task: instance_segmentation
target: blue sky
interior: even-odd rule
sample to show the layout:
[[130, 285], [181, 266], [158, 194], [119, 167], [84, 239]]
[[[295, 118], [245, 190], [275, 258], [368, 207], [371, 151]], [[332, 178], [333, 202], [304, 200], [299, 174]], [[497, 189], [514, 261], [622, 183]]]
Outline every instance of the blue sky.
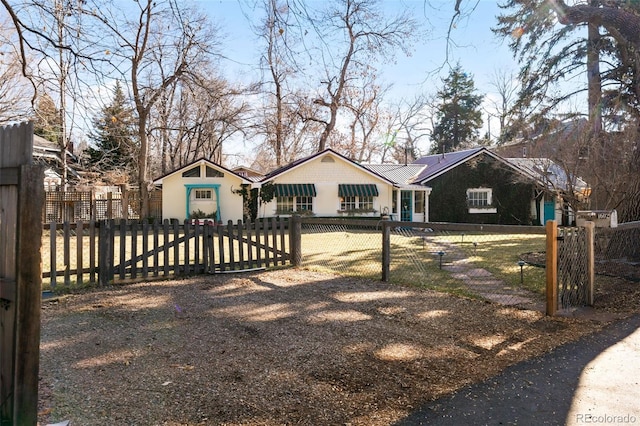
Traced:
[[[490, 130], [494, 137], [499, 125], [496, 117], [489, 117], [494, 110], [490, 105], [500, 99], [492, 84], [497, 73], [506, 76], [518, 74], [519, 66], [508, 47], [509, 40], [500, 39], [490, 29], [498, 24], [496, 18], [502, 11], [498, 6], [499, 0], [462, 0], [463, 16], [452, 31], [449, 47], [448, 65], [455, 66], [458, 61], [463, 70], [472, 75], [479, 94], [485, 95], [483, 125], [479, 134], [483, 136]], [[412, 10], [416, 19], [425, 25], [428, 35], [414, 44], [412, 56], [406, 57], [399, 51], [396, 63], [379, 66], [385, 83], [392, 84], [391, 97], [387, 96], [387, 101], [394, 103], [402, 98], [410, 101], [417, 94], [434, 95], [442, 85], [441, 79], [447, 76], [450, 69], [446, 63], [447, 53], [447, 33], [453, 13], [454, 0], [383, 0], [384, 9], [395, 15], [402, 5]], [[229, 77], [233, 79], [243, 75], [256, 79], [256, 65], [259, 54], [259, 44], [246, 15], [253, 15], [256, 24], [262, 15], [260, 11], [251, 11], [248, 5], [253, 0], [196, 0], [227, 35], [225, 54], [228, 58], [223, 64]], [[570, 84], [573, 89], [576, 84], [585, 84], [586, 80], [577, 75], [577, 80], [560, 83], [561, 87]], [[566, 110], [583, 109], [585, 102], [580, 98], [572, 105], [567, 105]]]
[[[453, 0], [385, 0], [385, 6], [391, 13], [400, 5], [404, 5], [413, 10], [418, 21], [427, 23], [426, 28], [431, 28], [431, 34], [414, 45], [413, 55], [408, 58], [400, 53], [397, 57], [397, 63], [384, 66], [383, 76], [386, 82], [393, 84], [393, 90], [396, 97], [410, 97], [418, 91], [433, 93], [440, 84], [440, 79], [435, 73], [444, 65], [447, 52], [446, 34], [453, 11]], [[479, 92], [486, 93], [492, 91], [490, 83], [497, 68], [516, 73], [517, 65], [504, 42], [499, 39], [492, 33], [491, 28], [496, 22], [495, 17], [499, 12], [497, 1], [487, 0], [462, 3], [465, 8], [475, 7], [469, 19], [462, 19], [452, 33], [452, 42], [450, 46], [449, 61], [453, 66], [459, 60], [463, 69], [472, 74]], [[231, 61], [227, 61], [224, 65], [230, 75], [238, 75], [251, 72], [255, 67], [258, 55], [255, 36], [245, 14], [251, 13], [246, 4], [241, 5], [238, 0], [199, 0], [198, 2], [222, 28], [227, 35], [225, 54]], [[446, 67], [439, 75], [444, 77], [448, 71]]]

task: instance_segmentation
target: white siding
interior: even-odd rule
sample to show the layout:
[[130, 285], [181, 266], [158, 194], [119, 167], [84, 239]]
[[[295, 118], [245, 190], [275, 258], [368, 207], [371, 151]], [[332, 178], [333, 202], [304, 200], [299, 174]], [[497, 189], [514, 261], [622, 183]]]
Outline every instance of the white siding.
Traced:
[[[376, 184], [379, 196], [374, 198], [374, 208], [377, 212], [371, 215], [378, 216], [384, 207], [391, 209], [391, 197], [392, 185], [386, 181], [361, 169], [355, 165], [329, 153], [302, 164], [296, 168], [285, 172], [272, 181], [275, 184], [300, 183], [314, 183], [317, 194], [313, 201], [313, 211], [315, 216], [337, 216], [340, 208], [340, 199], [338, 195], [338, 184]], [[276, 214], [276, 198], [271, 202], [261, 206], [258, 214], [262, 217], [269, 217]], [[322, 162], [322, 158], [331, 157], [335, 162]]]
[[[221, 220], [225, 223], [229, 220], [236, 221], [243, 218], [243, 203], [242, 196], [231, 192], [241, 188], [242, 180], [238, 177], [222, 170], [224, 177], [205, 177], [205, 164], [201, 163], [201, 177], [182, 177], [182, 171], [166, 177], [162, 180], [163, 199], [162, 203], [163, 213], [163, 219], [177, 219], [183, 222], [186, 218], [186, 191], [185, 184], [219, 184], [220, 206], [220, 212]], [[193, 211], [199, 208], [203, 210], [204, 205], [202, 202], [197, 204], [192, 204], [190, 209]], [[215, 191], [213, 196], [215, 200]]]

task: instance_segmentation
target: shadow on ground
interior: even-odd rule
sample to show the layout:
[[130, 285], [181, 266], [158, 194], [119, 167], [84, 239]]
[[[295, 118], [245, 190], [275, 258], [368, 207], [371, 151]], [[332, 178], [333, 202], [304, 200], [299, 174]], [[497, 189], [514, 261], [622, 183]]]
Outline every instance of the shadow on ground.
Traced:
[[540, 357], [517, 364], [508, 368], [498, 376], [462, 389], [452, 395], [427, 404], [395, 424], [399, 426], [428, 425], [472, 425], [526, 424], [573, 425], [593, 423], [619, 424], [640, 422], [640, 386], [640, 366], [637, 362], [640, 351], [640, 314], [610, 325], [599, 332], [559, 347]]

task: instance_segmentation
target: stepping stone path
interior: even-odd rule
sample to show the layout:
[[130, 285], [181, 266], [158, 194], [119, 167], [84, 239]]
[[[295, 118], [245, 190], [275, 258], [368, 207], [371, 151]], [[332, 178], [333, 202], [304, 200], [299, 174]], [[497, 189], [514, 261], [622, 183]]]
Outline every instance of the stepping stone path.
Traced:
[[467, 256], [452, 245], [448, 247], [449, 253], [459, 254], [456, 259], [450, 261], [442, 264], [442, 269], [451, 273], [452, 277], [463, 282], [469, 291], [471, 293], [489, 301], [503, 305], [512, 306], [516, 306], [528, 309], [540, 310], [544, 311], [544, 303], [539, 295], [524, 289], [513, 288], [509, 286], [503, 281], [497, 278], [489, 271], [483, 268], [479, 268], [475, 265], [469, 262]]

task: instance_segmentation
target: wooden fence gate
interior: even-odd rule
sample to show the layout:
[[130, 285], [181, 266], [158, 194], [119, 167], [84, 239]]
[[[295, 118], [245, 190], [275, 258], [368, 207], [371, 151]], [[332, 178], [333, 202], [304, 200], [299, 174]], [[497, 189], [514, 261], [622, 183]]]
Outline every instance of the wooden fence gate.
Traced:
[[564, 309], [574, 306], [594, 305], [594, 283], [595, 279], [594, 266], [594, 222], [586, 222], [585, 227], [566, 227], [558, 228], [556, 221], [548, 221], [546, 225], [547, 233], [546, 266], [547, 283], [546, 287], [547, 299], [546, 311], [548, 315], [554, 315], [559, 306]]
[[[278, 218], [259, 219], [252, 223], [239, 221], [235, 224], [230, 221], [225, 224], [202, 221], [197, 223], [188, 220], [181, 223], [175, 220], [154, 221], [122, 220], [108, 220], [57, 224], [53, 222], [42, 226], [45, 235], [42, 248], [44, 255], [42, 277], [53, 291], [60, 284], [67, 288], [80, 285], [104, 285], [114, 282], [141, 279], [165, 278], [189, 275], [237, 272], [292, 264], [299, 265], [299, 257], [294, 250], [299, 249], [300, 229], [299, 218]], [[298, 220], [297, 228], [293, 225]]]
[[588, 222], [586, 227], [563, 227], [559, 229], [558, 264], [558, 290], [560, 306], [564, 309], [575, 306], [593, 305], [593, 288], [594, 284], [593, 273], [593, 238], [594, 226], [593, 222]]
[[0, 128], [0, 425], [37, 425], [37, 419], [41, 289], [41, 214], [44, 197], [44, 168], [32, 164], [33, 138], [33, 123], [23, 124]]
[[113, 280], [190, 275], [196, 274], [240, 271], [271, 266], [283, 265], [290, 261], [288, 223], [281, 218], [273, 218], [259, 222], [249, 223], [227, 221], [227, 225], [206, 223], [198, 224], [187, 220], [182, 224], [177, 221], [168, 221], [151, 223], [134, 221], [116, 223], [112, 220], [102, 221], [99, 228], [98, 259], [99, 284], [104, 285]]

